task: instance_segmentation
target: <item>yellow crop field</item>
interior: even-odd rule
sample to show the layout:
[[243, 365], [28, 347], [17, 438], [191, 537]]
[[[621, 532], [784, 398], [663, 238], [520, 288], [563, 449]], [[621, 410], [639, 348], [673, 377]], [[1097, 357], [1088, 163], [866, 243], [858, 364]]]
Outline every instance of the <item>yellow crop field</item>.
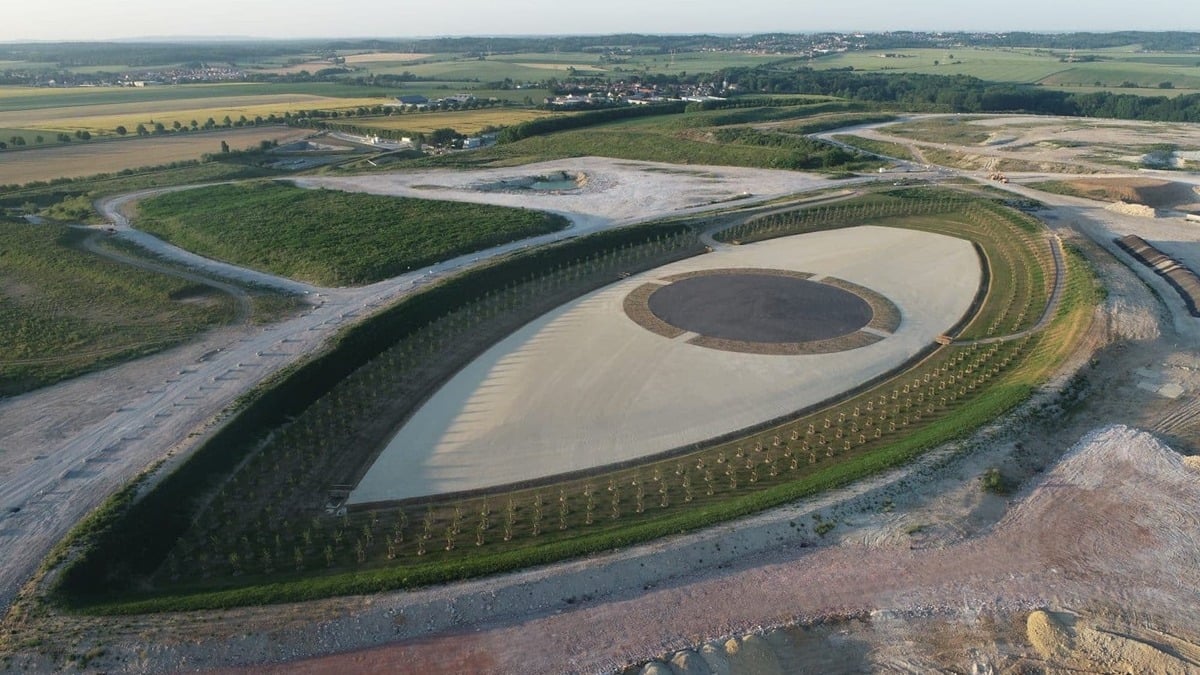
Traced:
[[474, 134], [487, 127], [496, 127], [509, 126], [555, 113], [537, 110], [513, 108], [496, 108], [448, 112], [410, 113], [388, 117], [360, 118], [353, 120], [354, 124], [364, 127], [399, 130], [426, 133], [443, 128], [452, 128], [462, 134]]
[[335, 68], [340, 66], [325, 60], [323, 61], [309, 61], [285, 66], [271, 67], [252, 67], [247, 69], [257, 73], [276, 74], [282, 75], [285, 74], [295, 74], [304, 71], [311, 73], [315, 73], [321, 70], [331, 68]]
[[430, 57], [431, 54], [421, 53], [377, 52], [365, 53], [344, 56], [346, 65], [347, 64], [390, 62], [402, 62], [418, 60]]
[[38, 129], [70, 132], [86, 130], [94, 134], [112, 134], [117, 126], [124, 126], [132, 134], [139, 123], [149, 127], [156, 121], [170, 128], [175, 121], [187, 126], [194, 119], [202, 125], [210, 117], [220, 124], [226, 115], [236, 121], [243, 115], [249, 119], [310, 109], [331, 110], [343, 110], [378, 105], [386, 100], [381, 98], [339, 98], [300, 94], [280, 94], [152, 101], [44, 108], [28, 110], [11, 110], [0, 112], [0, 128], [19, 129]]
[[0, 164], [0, 185], [44, 181], [62, 177], [76, 177], [170, 163], [183, 160], [198, 159], [205, 154], [220, 152], [220, 141], [225, 141], [233, 149], [242, 149], [255, 146], [262, 140], [274, 140], [284, 143], [310, 135], [311, 130], [272, 126], [133, 138], [107, 142], [73, 144], [5, 153]]

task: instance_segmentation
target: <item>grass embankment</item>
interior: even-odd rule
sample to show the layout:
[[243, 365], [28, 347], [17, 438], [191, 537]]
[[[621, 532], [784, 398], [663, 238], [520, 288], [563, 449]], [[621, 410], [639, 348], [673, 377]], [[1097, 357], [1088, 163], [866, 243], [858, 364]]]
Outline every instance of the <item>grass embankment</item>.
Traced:
[[[138, 563], [148, 576], [129, 581], [153, 590], [114, 599], [84, 585], [63, 599], [93, 612], [140, 612], [267, 603], [407, 587], [503, 571], [622, 546], [719, 522], [838, 486], [900, 464], [945, 441], [965, 435], [1024, 400], [1070, 350], [1090, 315], [1095, 289], [1086, 269], [1071, 259], [1066, 295], [1049, 331], [999, 344], [934, 346], [920, 361], [829, 404], [704, 446], [690, 453], [528, 487], [355, 512], [340, 518], [319, 515], [320, 490], [304, 488], [306, 474], [323, 471], [320, 439], [344, 434], [354, 423], [335, 411], [365, 408], [381, 385], [437, 352], [437, 336], [456, 335], [455, 326], [483, 326], [517, 298], [507, 290], [462, 308], [428, 330], [410, 334], [376, 362], [383, 370], [354, 377], [290, 426], [278, 430], [274, 440], [239, 471], [202, 513], [184, 515], [190, 529], [170, 555], [144, 558]], [[989, 202], [947, 199], [942, 192], [927, 200], [911, 191], [865, 204], [892, 203], [899, 225], [958, 231], [993, 252], [988, 259], [1022, 258], [1024, 268], [1042, 266], [1041, 254], [1022, 233], [1033, 225]], [[1032, 315], [1044, 298], [1007, 289], [1004, 272], [993, 264], [991, 289], [976, 318]], [[542, 286], [553, 288], [587, 266], [556, 271]], [[310, 509], [296, 510], [284, 496], [297, 490], [309, 495]], [[797, 227], [776, 230], [774, 236], [838, 225], [797, 221]], [[120, 527], [141, 536], [159, 529], [130, 521]], [[123, 563], [98, 559], [102, 566], [84, 574], [107, 580], [104, 567]], [[130, 555], [124, 547], [113, 545], [106, 555]], [[875, 213], [881, 223], [889, 214]]]
[[1041, 317], [1053, 283], [1053, 258], [1042, 227], [1036, 220], [985, 199], [972, 199], [958, 192], [904, 189], [865, 197], [854, 201], [769, 216], [727, 230], [717, 235], [722, 240], [746, 243], [792, 234], [863, 224], [878, 224], [922, 230], [972, 240], [978, 245], [987, 261], [991, 289], [987, 299], [957, 337], [966, 340], [1008, 335], [1031, 328]]
[[0, 396], [17, 394], [111, 364], [153, 352], [181, 342], [210, 327], [229, 321], [235, 314], [231, 298], [208, 287], [124, 266], [80, 249], [81, 240], [92, 234], [56, 225], [34, 225], [0, 220]]
[[60, 178], [47, 181], [34, 181], [19, 185], [0, 185], [0, 207], [34, 213], [67, 222], [87, 222], [99, 219], [91, 204], [98, 198], [152, 188], [280, 175], [281, 172], [265, 169], [238, 161], [184, 161], [162, 166], [141, 167], [74, 178]]
[[896, 115], [884, 113], [848, 113], [844, 114], [831, 114], [821, 115], [806, 121], [792, 124], [777, 125], [777, 130], [797, 134], [814, 134], [832, 130], [861, 125], [883, 123], [897, 119]]
[[297, 279], [328, 286], [366, 284], [447, 258], [534, 235], [556, 231], [568, 225], [563, 217], [529, 210], [451, 202], [379, 196], [330, 190], [309, 190], [272, 182], [211, 186], [156, 196], [141, 202], [136, 226], [195, 253]]
[[865, 138], [849, 134], [840, 134], [833, 136], [835, 140], [868, 152], [887, 157], [910, 161], [917, 161], [917, 158], [909, 148], [899, 143]]
[[972, 124], [976, 117], [939, 117], [889, 126], [880, 130], [885, 133], [928, 143], [944, 143], [962, 145], [978, 145], [987, 141], [992, 135], [988, 127]]

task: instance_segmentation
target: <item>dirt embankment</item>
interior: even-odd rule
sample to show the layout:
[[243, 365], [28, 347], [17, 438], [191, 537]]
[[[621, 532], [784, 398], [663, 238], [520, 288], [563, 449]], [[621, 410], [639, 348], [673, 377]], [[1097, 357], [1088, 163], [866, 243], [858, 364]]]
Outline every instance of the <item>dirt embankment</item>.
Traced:
[[1053, 186], [1058, 191], [1066, 194], [1103, 201], [1142, 205], [1156, 209], [1173, 209], [1193, 207], [1200, 201], [1200, 196], [1192, 185], [1170, 181], [1146, 178], [1082, 178], [1055, 182]]

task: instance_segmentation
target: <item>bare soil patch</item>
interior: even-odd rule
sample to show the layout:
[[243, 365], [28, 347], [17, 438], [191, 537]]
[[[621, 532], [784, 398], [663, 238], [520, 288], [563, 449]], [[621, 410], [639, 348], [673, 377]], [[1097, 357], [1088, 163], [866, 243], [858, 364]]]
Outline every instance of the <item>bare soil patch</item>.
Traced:
[[425, 53], [391, 52], [373, 52], [345, 56], [345, 64], [351, 64], [381, 62], [398, 61], [413, 61], [427, 58], [432, 55]]
[[1123, 178], [1098, 178], [1080, 178], [1061, 181], [1057, 183], [1064, 193], [1101, 201], [1116, 202], [1124, 202], [1143, 205], [1158, 209], [1170, 209], [1197, 202], [1200, 198], [1193, 186], [1189, 184], [1158, 179], [1129, 177]]
[[735, 340], [708, 336], [698, 336], [689, 340], [689, 344], [724, 351], [763, 355], [818, 355], [849, 351], [873, 344], [884, 338], [862, 331], [852, 333], [825, 339], [802, 342], [771, 343]]

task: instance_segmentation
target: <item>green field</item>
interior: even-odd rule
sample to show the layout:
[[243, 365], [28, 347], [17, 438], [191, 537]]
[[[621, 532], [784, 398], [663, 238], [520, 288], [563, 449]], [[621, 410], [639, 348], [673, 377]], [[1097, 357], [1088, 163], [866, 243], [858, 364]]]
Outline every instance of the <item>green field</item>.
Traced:
[[10, 149], [20, 147], [19, 143], [14, 141], [14, 137], [20, 136], [24, 141], [24, 147], [30, 148], [54, 146], [76, 141], [73, 136], [70, 141], [64, 141], [58, 138], [58, 131], [43, 129], [32, 129], [0, 128], [0, 142], [6, 142]]
[[550, 90], [542, 88], [523, 88], [499, 89], [487, 88], [486, 83], [470, 82], [413, 82], [404, 84], [397, 95], [423, 95], [433, 100], [461, 92], [468, 93], [483, 99], [493, 99], [515, 103], [524, 103], [527, 98], [535, 105], [541, 104], [544, 99], [553, 95]]
[[213, 186], [161, 195], [139, 203], [138, 227], [193, 252], [296, 279], [332, 286], [365, 284], [402, 274], [406, 270], [521, 238], [562, 229], [567, 223], [564, 218], [529, 210], [452, 202], [390, 197], [326, 190], [308, 190], [273, 182]]
[[114, 363], [154, 352], [188, 339], [209, 328], [228, 322], [235, 316], [232, 299], [207, 287], [118, 264], [81, 249], [82, 240], [95, 234], [56, 225], [36, 225], [0, 220], [0, 397], [20, 393]]
[[780, 60], [786, 57], [734, 52], [708, 52], [623, 56], [604, 60], [599, 54], [576, 52], [498, 54], [481, 59], [477, 57], [435, 57], [412, 61], [373, 61], [356, 64], [372, 73], [385, 74], [412, 73], [424, 78], [463, 82], [484, 82], [505, 80], [538, 82], [551, 78], [563, 79], [572, 73], [581, 76], [597, 76], [609, 79], [621, 79], [636, 74], [668, 74], [713, 72], [725, 68], [760, 65]]
[[1200, 59], [1200, 55], [1193, 55], [1190, 63], [1166, 63], [1123, 60], [1108, 62], [1073, 64], [1069, 68], [1039, 80], [1040, 84], [1058, 86], [1086, 86], [1118, 88], [1128, 85], [1155, 90], [1156, 94], [1171, 89], [1163, 89], [1158, 85], [1171, 82], [1172, 88], [1187, 89], [1200, 89], [1200, 69], [1196, 64]]
[[[817, 69], [852, 68], [857, 71], [907, 72], [944, 75], [964, 74], [992, 81], [1032, 84], [1052, 74], [1066, 69], [1068, 64], [1059, 63], [1057, 59], [1018, 51], [991, 49], [954, 48], [945, 50], [937, 49], [902, 49], [883, 51], [856, 51], [820, 57], [804, 64]], [[884, 57], [894, 53], [896, 57]]]
[[[212, 500], [195, 498], [202, 511], [182, 519], [192, 529], [178, 540], [164, 542], [160, 559], [132, 563], [146, 569], [147, 594], [112, 598], [86, 580], [100, 579], [124, 552], [115, 542], [148, 528], [119, 521], [120, 500], [105, 514], [121, 532], [98, 558], [65, 574], [64, 599], [103, 612], [138, 612], [279, 602], [426, 584], [490, 573], [591, 553], [704, 526], [814, 494], [903, 463], [946, 440], [964, 436], [1026, 398], [1070, 350], [1088, 323], [1096, 288], [1083, 263], [1070, 259], [1065, 296], [1047, 332], [991, 344], [961, 343], [933, 349], [902, 372], [822, 408], [799, 412], [794, 419], [670, 458], [521, 489], [353, 512], [344, 517], [312, 516], [312, 510], [294, 511], [332, 479], [329, 468], [343, 453], [330, 451], [332, 439], [346, 438], [368, 420], [377, 419], [380, 403], [432, 361], [426, 354], [444, 354], [522, 304], [607, 263], [613, 251], [533, 280], [482, 296], [401, 340], [313, 405], [240, 468]], [[748, 232], [758, 239], [865, 222], [946, 232], [978, 241], [988, 253], [991, 287], [967, 332], [1016, 329], [1037, 320], [1049, 286], [1022, 282], [1017, 270], [1047, 270], [1044, 232], [1034, 220], [994, 203], [945, 191], [905, 190], [813, 210], [814, 216], [750, 223]], [[623, 248], [616, 255], [635, 260], [642, 252]], [[662, 248], [661, 239], [646, 244]]]
[[1180, 96], [1200, 94], [1200, 89], [1175, 88], [1169, 89], [1161, 89], [1156, 86], [1151, 89], [1141, 89], [1115, 88], [1108, 86], [1082, 85], [1048, 85], [1038, 84], [1042, 88], [1078, 94], [1086, 94], [1100, 92], [1136, 94], [1150, 96], [1163, 96], [1171, 98]]
[[20, 110], [117, 104], [128, 104], [195, 99], [217, 99], [229, 97], [286, 95], [292, 94], [339, 98], [388, 98], [399, 94], [398, 90], [365, 87], [333, 83], [224, 83], [216, 84], [167, 85], [141, 88], [125, 87], [84, 87], [60, 88], [0, 86], [0, 112]]
[[[846, 52], [793, 63], [818, 69], [851, 68], [857, 71], [878, 72], [905, 72], [944, 75], [968, 75], [988, 81], [1070, 88], [1085, 87], [1154, 95], [1170, 93], [1169, 89], [1159, 90], [1160, 83], [1169, 82], [1177, 89], [1200, 89], [1199, 54], [1140, 54], [1128, 49], [1071, 52], [1027, 49], [950, 48], [946, 49], [906, 49]], [[1123, 86], [1130, 83], [1148, 91]]]

